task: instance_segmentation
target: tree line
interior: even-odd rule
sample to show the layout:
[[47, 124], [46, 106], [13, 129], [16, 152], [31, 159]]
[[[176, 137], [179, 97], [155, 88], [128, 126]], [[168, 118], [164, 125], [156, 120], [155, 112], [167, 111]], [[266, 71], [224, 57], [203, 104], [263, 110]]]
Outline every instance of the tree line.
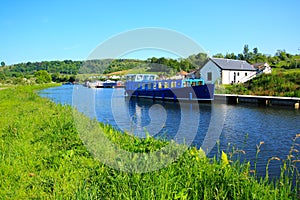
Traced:
[[[153, 57], [146, 60], [128, 59], [108, 59], [98, 60], [76, 61], [69, 60], [59, 61], [50, 61], [34, 62], [20, 63], [7, 66], [4, 61], [1, 62], [0, 73], [0, 81], [13, 78], [18, 79], [29, 79], [37, 76], [37, 71], [45, 71], [51, 75], [51, 81], [62, 82], [74, 81], [77, 74], [109, 74], [113, 72], [127, 70], [146, 65], [149, 72], [156, 72], [158, 71], [166, 73], [176, 73], [182, 71], [190, 72], [203, 66], [207, 61], [209, 57], [206, 53], [197, 53], [199, 54], [189, 56], [188, 58], [175, 59], [162, 57], [160, 58]], [[256, 46], [252, 51], [248, 45], [244, 45], [242, 52], [238, 54], [230, 53], [223, 54], [219, 53], [211, 56], [217, 58], [222, 58], [244, 60], [251, 64], [268, 62], [273, 67], [289, 69], [298, 68], [300, 65], [300, 55], [293, 55], [283, 50], [278, 50], [274, 56], [261, 53]]]
[[279, 68], [292, 69], [300, 67], [300, 55], [293, 55], [289, 53], [288, 53], [284, 50], [277, 50], [277, 51], [274, 56], [270, 55], [267, 55], [260, 52], [256, 46], [252, 51], [250, 50], [248, 45], [244, 45], [243, 52], [236, 55], [237, 54], [231, 53], [227, 53], [224, 55], [220, 53], [217, 54], [212, 57], [220, 58], [235, 59], [240, 60], [244, 60], [250, 63], [250, 64], [259, 63], [268, 63], [270, 66]]

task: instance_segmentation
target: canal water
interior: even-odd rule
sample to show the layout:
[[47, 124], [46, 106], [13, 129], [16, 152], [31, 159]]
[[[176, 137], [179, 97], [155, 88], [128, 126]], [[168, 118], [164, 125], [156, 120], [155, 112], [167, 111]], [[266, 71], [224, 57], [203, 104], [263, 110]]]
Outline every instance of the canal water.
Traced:
[[[293, 144], [293, 138], [300, 133], [300, 111], [296, 110], [284, 108], [266, 107], [260, 107], [251, 104], [247, 105], [228, 105], [224, 103], [201, 104], [181, 102], [171, 102], [155, 101], [147, 99], [129, 99], [124, 96], [124, 89], [91, 89], [78, 85], [65, 85], [47, 89], [40, 92], [40, 96], [48, 98], [57, 103], [71, 105], [92, 118], [96, 118], [98, 121], [110, 124], [118, 129], [130, 132], [140, 137], [144, 137], [148, 134], [154, 137], [172, 140], [201, 148], [208, 152], [208, 156], [213, 156], [218, 155], [218, 152], [223, 150], [227, 152], [238, 150], [241, 154], [234, 154], [240, 156], [242, 160], [245, 159], [251, 163], [252, 169], [256, 162], [257, 175], [264, 176], [268, 160], [272, 157], [277, 157], [281, 159], [286, 159]], [[282, 161], [272, 160], [269, 166], [269, 176], [275, 177], [279, 175], [280, 168]], [[257, 147], [261, 143], [258, 157], [256, 157]], [[300, 137], [297, 142], [300, 143]]]

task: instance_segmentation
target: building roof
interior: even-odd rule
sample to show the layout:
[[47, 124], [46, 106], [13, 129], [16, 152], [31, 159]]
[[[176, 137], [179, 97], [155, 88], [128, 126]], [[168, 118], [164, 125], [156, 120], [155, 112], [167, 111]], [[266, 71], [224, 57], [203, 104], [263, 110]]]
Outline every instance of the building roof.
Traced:
[[256, 69], [251, 65], [245, 61], [241, 60], [236, 60], [220, 58], [210, 58], [210, 60], [214, 63], [220, 68], [223, 70], [235, 70], [242, 71], [240, 70], [251, 71], [256, 71]]
[[185, 75], [189, 74], [185, 71], [181, 70], [179, 73], [181, 74], [179, 75]]

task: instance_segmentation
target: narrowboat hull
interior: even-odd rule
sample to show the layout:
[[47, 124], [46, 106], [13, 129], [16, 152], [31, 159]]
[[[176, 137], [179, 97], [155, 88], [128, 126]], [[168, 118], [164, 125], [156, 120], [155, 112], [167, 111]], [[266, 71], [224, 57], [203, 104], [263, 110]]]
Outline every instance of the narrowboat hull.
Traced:
[[126, 93], [129, 97], [144, 98], [158, 99], [165, 100], [175, 100], [204, 101], [212, 101], [214, 98], [214, 84], [207, 84], [203, 85], [186, 87], [164, 88], [156, 89], [140, 89], [132, 90], [125, 88]]

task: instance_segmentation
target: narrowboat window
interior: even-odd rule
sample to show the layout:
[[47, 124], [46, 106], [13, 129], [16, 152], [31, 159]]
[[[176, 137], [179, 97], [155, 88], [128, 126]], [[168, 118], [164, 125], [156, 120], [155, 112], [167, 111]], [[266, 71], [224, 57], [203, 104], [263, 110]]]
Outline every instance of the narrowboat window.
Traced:
[[133, 75], [131, 78], [132, 81], [135, 81], [136, 77], [136, 75]]
[[192, 83], [192, 86], [196, 86], [196, 82], [194, 80]]
[[165, 81], [164, 88], [169, 88], [169, 84], [170, 83], [166, 82]]
[[207, 81], [212, 81], [212, 72], [208, 72], [207, 75]]
[[180, 87], [181, 86], [181, 82], [179, 80], [177, 83], [177, 87]]
[[239, 76], [239, 72], [238, 71], [237, 76]]
[[161, 89], [162, 87], [162, 82], [159, 82], [158, 84], [158, 88]]
[[153, 89], [156, 89], [157, 85], [155, 82], [153, 85]]
[[129, 75], [125, 78], [129, 81], [135, 81], [135, 79], [136, 75]]
[[152, 74], [149, 78], [149, 80], [155, 80], [155, 76], [153, 75]]
[[143, 79], [143, 75], [137, 75], [136, 79], [137, 81], [141, 81]]
[[149, 75], [144, 75], [144, 79], [142, 80], [149, 80]]
[[141, 84], [138, 84], [138, 89], [142, 89], [140, 88], [141, 86]]
[[247, 72], [245, 72], [245, 76], [247, 76]]
[[176, 87], [176, 82], [174, 80], [171, 84], [172, 89], [173, 88]]

